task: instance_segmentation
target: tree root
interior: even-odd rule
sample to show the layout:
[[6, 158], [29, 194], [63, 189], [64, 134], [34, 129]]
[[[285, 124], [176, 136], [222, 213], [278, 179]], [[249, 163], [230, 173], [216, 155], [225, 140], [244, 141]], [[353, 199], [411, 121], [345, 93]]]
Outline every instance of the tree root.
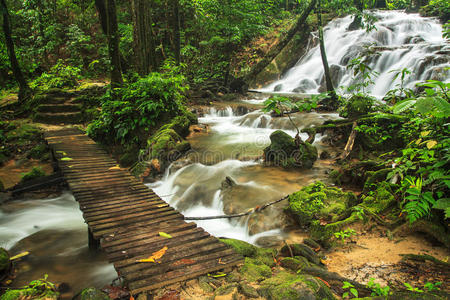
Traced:
[[405, 223], [394, 230], [393, 234], [397, 234], [401, 236], [415, 232], [420, 232], [428, 234], [441, 243], [450, 250], [450, 234], [441, 226], [432, 222], [424, 220], [419, 220], [411, 224]]
[[425, 255], [407, 254], [400, 254], [402, 257], [402, 261], [411, 260], [423, 262], [427, 261], [427, 260], [432, 262], [438, 265], [443, 266], [447, 268], [450, 268], [450, 263], [442, 261], [430, 255], [424, 254]]

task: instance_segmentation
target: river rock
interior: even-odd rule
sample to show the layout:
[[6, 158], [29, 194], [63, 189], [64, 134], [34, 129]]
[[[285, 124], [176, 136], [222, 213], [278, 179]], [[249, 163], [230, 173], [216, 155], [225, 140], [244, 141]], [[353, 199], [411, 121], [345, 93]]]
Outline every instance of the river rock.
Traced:
[[309, 275], [300, 275], [287, 272], [280, 272], [272, 277], [261, 282], [261, 287], [258, 291], [263, 298], [277, 300], [292, 300], [303, 299], [307, 300], [326, 299], [336, 299], [329, 288], [321, 280]]
[[255, 242], [255, 244], [261, 247], [265, 248], [274, 247], [278, 247], [282, 244], [284, 239], [280, 236], [279, 235], [275, 235], [273, 236], [265, 236], [258, 238]]
[[81, 293], [80, 299], [83, 300], [110, 300], [109, 296], [107, 294], [100, 290], [96, 288], [85, 288]]
[[11, 264], [10, 261], [10, 257], [8, 253], [4, 248], [0, 248], [0, 278], [1, 276], [1, 275], [6, 273], [9, 269]]
[[313, 80], [305, 78], [300, 81], [298, 87], [297, 87], [291, 92], [300, 93], [305, 93], [309, 90], [313, 89], [317, 86]]
[[278, 92], [282, 90], [283, 89], [283, 85], [281, 84], [279, 84], [274, 87], [274, 92]]
[[264, 153], [265, 161], [286, 168], [311, 168], [318, 157], [318, 153], [316, 148], [310, 144], [302, 141], [299, 146], [297, 146], [295, 140], [285, 132], [280, 130], [277, 130], [270, 135], [271, 145], [264, 149]]
[[326, 187], [323, 183], [318, 181], [303, 188], [299, 191], [294, 193], [289, 196], [289, 203], [288, 210], [294, 217], [297, 222], [302, 226], [309, 226], [313, 220], [318, 219], [329, 220], [333, 222], [337, 221], [348, 208], [356, 204], [357, 198], [352, 192], [344, 192], [337, 188], [333, 187]]
[[[345, 69], [341, 66], [339, 65], [333, 64], [329, 66], [330, 72], [330, 74], [332, 83], [334, 87], [337, 87], [340, 81], [345, 73]], [[320, 81], [319, 93], [320, 92], [325, 92], [327, 91], [326, 84], [325, 76], [323, 75]]]

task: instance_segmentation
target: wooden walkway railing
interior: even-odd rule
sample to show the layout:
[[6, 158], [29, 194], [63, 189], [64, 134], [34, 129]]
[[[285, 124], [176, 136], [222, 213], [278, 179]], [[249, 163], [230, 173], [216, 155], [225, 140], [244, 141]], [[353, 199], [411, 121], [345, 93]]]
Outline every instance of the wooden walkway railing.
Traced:
[[[90, 233], [90, 244], [98, 241], [117, 271], [126, 281], [130, 290], [133, 295], [143, 291], [151, 291], [170, 284], [194, 278], [204, 274], [221, 270], [242, 263], [243, 258], [227, 246], [195, 224], [184, 222], [184, 216], [171, 207], [150, 189], [140, 182], [127, 171], [117, 168], [116, 162], [91, 139], [76, 129], [65, 129], [58, 131], [51, 131], [45, 134], [46, 139], [72, 192], [79, 204]], [[158, 262], [137, 262], [166, 247], [165, 253]], [[160, 236], [159, 231], [169, 234], [172, 238]]]

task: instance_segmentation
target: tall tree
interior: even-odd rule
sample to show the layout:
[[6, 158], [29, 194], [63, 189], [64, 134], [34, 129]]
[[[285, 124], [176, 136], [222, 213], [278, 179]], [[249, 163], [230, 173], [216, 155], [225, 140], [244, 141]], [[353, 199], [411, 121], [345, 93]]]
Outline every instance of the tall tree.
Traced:
[[104, 31], [106, 28], [106, 32], [108, 43], [108, 48], [109, 56], [111, 63], [110, 69], [111, 83], [111, 87], [116, 87], [120, 86], [123, 82], [121, 67], [119, 44], [119, 37], [117, 20], [115, 0], [95, 0], [95, 2], [99, 15], [100, 22]]
[[9, 14], [5, 0], [0, 0], [0, 8], [3, 18], [3, 28], [7, 50], [12, 70], [15, 78], [18, 83], [19, 87], [19, 92], [18, 96], [19, 102], [23, 102], [31, 95], [31, 90], [28, 85], [24, 77], [19, 65], [15, 52], [14, 44], [12, 38], [11, 29], [9, 19]]
[[326, 53], [323, 33], [322, 14], [321, 0], [318, 0], [317, 5], [317, 16], [318, 26], [319, 42], [319, 46], [323, 65], [324, 69], [324, 74], [326, 85], [327, 90], [330, 96], [331, 100], [336, 100], [337, 98], [336, 92], [335, 92], [332, 81], [328, 62]]
[[179, 9], [180, 5], [179, 4], [179, 0], [173, 0], [174, 10], [174, 18], [173, 23], [174, 21], [174, 44], [175, 60], [177, 65], [181, 64], [180, 63], [180, 53], [181, 47], [180, 26], [180, 18]]
[[154, 36], [152, 28], [152, 10], [149, 1], [141, 0], [132, 0], [131, 4], [132, 9], [133, 29], [133, 39], [134, 51], [136, 58], [135, 64], [136, 64], [138, 73], [142, 76], [147, 75], [152, 69], [156, 69], [157, 64], [155, 54], [155, 49]]

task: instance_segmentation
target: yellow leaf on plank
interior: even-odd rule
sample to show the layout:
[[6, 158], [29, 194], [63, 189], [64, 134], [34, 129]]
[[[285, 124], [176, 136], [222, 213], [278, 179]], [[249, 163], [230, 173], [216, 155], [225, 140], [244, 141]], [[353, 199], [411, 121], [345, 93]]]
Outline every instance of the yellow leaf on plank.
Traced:
[[172, 236], [164, 232], [159, 232], [159, 234], [162, 238], [163, 237], [171, 239], [172, 237]]
[[111, 167], [110, 166], [109, 170], [120, 170], [120, 166], [119, 165], [115, 165], [117, 166]]
[[428, 149], [432, 149], [433, 147], [437, 145], [437, 141], [433, 140], [428, 140], [430, 141], [427, 141], [426, 145]]
[[166, 247], [165, 245], [163, 248], [156, 252], [152, 253], [152, 255], [145, 259], [136, 260], [138, 261], [136, 262], [153, 262], [153, 263], [157, 262], [158, 259], [162, 258], [168, 249], [167, 245]]

